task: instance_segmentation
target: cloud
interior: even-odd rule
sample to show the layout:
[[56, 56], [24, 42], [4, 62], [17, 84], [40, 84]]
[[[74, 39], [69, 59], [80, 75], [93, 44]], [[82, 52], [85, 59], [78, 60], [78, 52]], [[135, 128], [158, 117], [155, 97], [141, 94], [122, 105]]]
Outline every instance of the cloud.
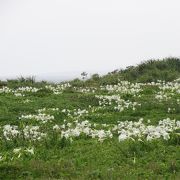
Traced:
[[170, 56], [179, 56], [180, 26], [179, 22], [180, 14], [179, 8], [180, 2], [176, 0], [169, 1], [163, 0], [156, 1], [130, 0], [123, 1], [116, 0], [112, 1], [106, 0], [94, 0], [90, 1], [78, 0], [56, 0], [52, 1], [48, 0], [5, 0], [0, 2], [0, 61], [1, 64], [0, 69], [1, 75], [21, 75], [49, 73], [57, 72], [94, 71], [106, 71], [128, 66], [138, 63], [143, 60], [154, 58], [160, 58]]

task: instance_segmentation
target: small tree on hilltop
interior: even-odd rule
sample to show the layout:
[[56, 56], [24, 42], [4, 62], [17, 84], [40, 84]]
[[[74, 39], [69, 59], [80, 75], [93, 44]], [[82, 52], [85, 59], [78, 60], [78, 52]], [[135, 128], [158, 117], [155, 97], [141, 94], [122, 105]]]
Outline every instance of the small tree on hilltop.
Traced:
[[83, 80], [87, 78], [88, 73], [84, 72], [82, 72], [81, 75]]

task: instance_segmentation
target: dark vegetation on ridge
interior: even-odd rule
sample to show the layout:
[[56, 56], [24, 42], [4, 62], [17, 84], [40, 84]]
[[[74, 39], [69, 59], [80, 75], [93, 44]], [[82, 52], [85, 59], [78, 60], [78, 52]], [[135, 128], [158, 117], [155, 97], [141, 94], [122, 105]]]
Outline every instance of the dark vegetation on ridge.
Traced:
[[[160, 60], [150, 60], [143, 62], [136, 66], [130, 66], [125, 69], [118, 70], [118, 69], [108, 73], [108, 74], [101, 77], [97, 74], [92, 75], [92, 77], [85, 82], [85, 86], [92, 85], [90, 84], [97, 85], [95, 84], [102, 85], [113, 84], [117, 84], [119, 80], [126, 80], [132, 82], [142, 82], [142, 83], [155, 81], [156, 82], [158, 80], [162, 80], [168, 82], [168, 81], [172, 81], [180, 77], [180, 59], [178, 58], [173, 58], [169, 57], [171, 58], [167, 58]], [[82, 84], [84, 83], [78, 79], [73, 80], [73, 85], [77, 85]]]

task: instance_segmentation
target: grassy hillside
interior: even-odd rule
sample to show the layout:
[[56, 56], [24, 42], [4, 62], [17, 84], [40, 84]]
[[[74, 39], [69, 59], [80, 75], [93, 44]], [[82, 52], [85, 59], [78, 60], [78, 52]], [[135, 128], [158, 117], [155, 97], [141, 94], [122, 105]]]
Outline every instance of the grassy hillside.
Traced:
[[[172, 58], [163, 60], [145, 62], [135, 67], [130, 67], [124, 70], [114, 72], [102, 77], [95, 75], [89, 80], [83, 81], [77, 79], [68, 83], [56, 84], [50, 84], [46, 82], [35, 83], [34, 78], [25, 79], [23, 77], [16, 80], [10, 80], [7, 82], [1, 82], [0, 93], [0, 179], [109, 179], [180, 179], [180, 82], [177, 80], [180, 76], [180, 63], [179, 59]], [[167, 81], [158, 81], [158, 79]]]
[[119, 80], [126, 80], [132, 82], [150, 82], [160, 80], [168, 81], [172, 81], [180, 77], [180, 59], [178, 58], [166, 58], [162, 60], [150, 60], [143, 62], [136, 66], [130, 66], [125, 69], [118, 70], [118, 69], [112, 72], [111, 72], [104, 76], [100, 78], [98, 74], [94, 74], [91, 79], [87, 81], [87, 84], [96, 83], [101, 84], [99, 85], [113, 84], [117, 84]]

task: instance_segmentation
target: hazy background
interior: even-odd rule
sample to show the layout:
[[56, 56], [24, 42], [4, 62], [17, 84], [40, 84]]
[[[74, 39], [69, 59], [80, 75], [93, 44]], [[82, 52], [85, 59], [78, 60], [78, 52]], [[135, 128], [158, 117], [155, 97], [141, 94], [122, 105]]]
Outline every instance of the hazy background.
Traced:
[[92, 73], [98, 72], [103, 73], [130, 65], [134, 65], [144, 60], [155, 58], [161, 58], [169, 56], [174, 56], [179, 57], [180, 49], [180, 0], [151, 0], [147, 1], [143, 0], [0, 0], [0, 78], [4, 78], [22, 75], [35, 75], [41, 78], [71, 78], [80, 74], [80, 72], [85, 71]]

